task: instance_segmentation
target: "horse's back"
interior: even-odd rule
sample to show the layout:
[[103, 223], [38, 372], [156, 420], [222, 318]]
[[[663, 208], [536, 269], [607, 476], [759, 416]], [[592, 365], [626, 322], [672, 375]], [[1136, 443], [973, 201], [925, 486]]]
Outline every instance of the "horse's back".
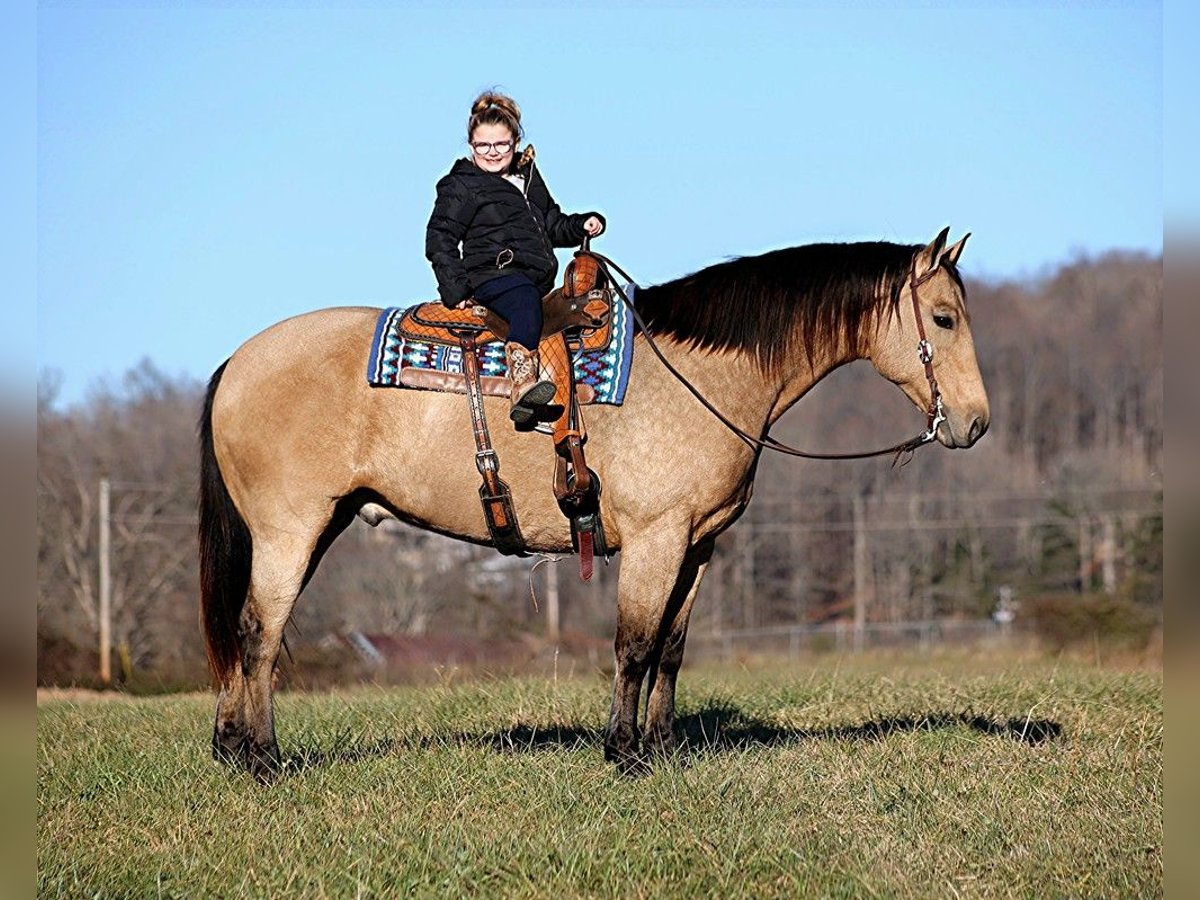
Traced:
[[[309, 364], [316, 360], [325, 360], [363, 344], [368, 348], [376, 321], [382, 310], [378, 308], [357, 306], [327, 308], [297, 315], [273, 324], [249, 339], [234, 353], [230, 362], [270, 370], [277, 366], [291, 367]], [[360, 357], [365, 370], [367, 349], [364, 349]]]
[[369, 307], [336, 307], [298, 315], [272, 325], [248, 340], [235, 351], [228, 362], [216, 400], [216, 409], [234, 404], [252, 410], [269, 402], [299, 403], [313, 393], [344, 393], [346, 386], [360, 384], [365, 391], [366, 362], [374, 325], [381, 310]]

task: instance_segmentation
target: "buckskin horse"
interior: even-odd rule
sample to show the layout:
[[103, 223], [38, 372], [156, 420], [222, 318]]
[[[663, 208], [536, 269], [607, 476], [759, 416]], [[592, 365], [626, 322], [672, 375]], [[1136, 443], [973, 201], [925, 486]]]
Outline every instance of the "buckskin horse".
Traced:
[[[693, 605], [717, 536], [736, 520], [750, 501], [761, 444], [738, 436], [685, 388], [680, 375], [741, 431], [763, 440], [779, 417], [832, 369], [864, 358], [930, 416], [930, 437], [950, 448], [969, 448], [984, 434], [990, 420], [957, 264], [967, 237], [948, 247], [946, 228], [927, 246], [876, 242], [803, 246], [725, 261], [680, 279], [636, 291], [636, 307], [673, 375], [639, 333], [625, 404], [588, 409], [588, 461], [602, 477], [601, 516], [610, 552], [620, 550], [613, 700], [603, 742], [605, 758], [624, 766], [640, 765], [645, 753], [674, 749], [675, 688]], [[384, 516], [477, 544], [490, 543], [480, 505], [471, 424], [462, 395], [368, 387], [363, 370], [379, 309], [332, 308], [290, 318], [248, 340], [215, 372], [209, 384], [201, 422], [201, 613], [210, 665], [219, 688], [213, 739], [213, 753], [266, 779], [280, 766], [273, 714], [272, 677], [292, 606], [330, 544], [357, 515]], [[551, 457], [546, 436], [502, 427], [493, 432], [529, 550], [551, 554], [571, 551], [570, 531], [550, 491]], [[488, 398], [486, 408], [507, 425], [503, 399]], [[638, 721], [644, 683], [647, 689], [644, 729]]]

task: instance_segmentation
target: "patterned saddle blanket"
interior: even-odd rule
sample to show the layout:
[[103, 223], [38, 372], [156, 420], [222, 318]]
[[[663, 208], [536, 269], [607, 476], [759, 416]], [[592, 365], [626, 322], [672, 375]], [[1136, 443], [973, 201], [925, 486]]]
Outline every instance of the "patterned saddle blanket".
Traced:
[[[367, 382], [373, 386], [466, 393], [466, 386], [461, 347], [441, 340], [419, 339], [401, 328], [401, 322], [419, 307], [404, 308], [392, 307], [382, 311], [377, 321], [367, 365]], [[628, 308], [623, 302], [613, 301], [610, 321], [611, 337], [604, 346], [589, 348], [587, 342], [574, 353], [572, 361], [579, 403], [622, 404], [627, 390], [632, 358], [634, 333]], [[482, 389], [485, 394], [508, 396], [509, 386], [502, 341], [494, 339], [477, 348]], [[628, 296], [632, 302], [633, 286], [628, 286]], [[483, 333], [481, 341], [493, 336]]]

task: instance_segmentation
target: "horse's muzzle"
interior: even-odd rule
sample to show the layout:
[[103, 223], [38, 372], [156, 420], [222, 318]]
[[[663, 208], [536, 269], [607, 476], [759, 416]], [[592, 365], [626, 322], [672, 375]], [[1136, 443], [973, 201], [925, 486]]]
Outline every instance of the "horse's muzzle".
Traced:
[[987, 413], [973, 415], [967, 420], [954, 416], [948, 416], [938, 430], [938, 439], [946, 447], [952, 449], [964, 449], [972, 447], [987, 431], [990, 420]]

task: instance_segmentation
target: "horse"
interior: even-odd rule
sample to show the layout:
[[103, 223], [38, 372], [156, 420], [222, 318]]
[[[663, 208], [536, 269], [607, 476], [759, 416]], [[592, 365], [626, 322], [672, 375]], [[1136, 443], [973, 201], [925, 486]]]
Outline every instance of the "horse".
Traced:
[[[624, 405], [588, 408], [588, 462], [603, 479], [600, 512], [609, 551], [620, 553], [612, 702], [603, 740], [604, 758], [626, 769], [675, 750], [675, 690], [694, 602], [717, 537], [737, 520], [750, 501], [762, 445], [738, 437], [682, 384], [684, 378], [734, 426], [763, 439], [780, 416], [834, 368], [864, 358], [924, 411], [937, 400], [925, 365], [930, 348], [944, 416], [930, 427], [945, 448], [969, 448], [987, 431], [990, 410], [975, 355], [959, 261], [967, 236], [947, 247], [948, 227], [926, 246], [881, 242], [807, 245], [727, 260], [673, 281], [636, 290], [635, 303], [645, 326], [638, 336]], [[345, 306], [303, 314], [275, 324], [243, 344], [211, 376], [201, 418], [200, 558], [202, 626], [218, 696], [212, 742], [214, 755], [267, 780], [281, 768], [273, 712], [273, 674], [292, 607], [333, 540], [359, 515], [374, 523], [384, 516], [476, 544], [490, 544], [479, 500], [474, 441], [464, 398], [453, 394], [368, 386], [363, 373], [379, 309]], [[550, 490], [551, 452], [546, 435], [496, 427], [492, 435], [529, 549], [547, 555], [572, 551], [569, 527]], [[486, 398], [487, 413], [508, 425], [504, 398]], [[643, 687], [646, 692], [644, 724], [638, 723]], [[650, 339], [663, 359], [646, 351]]]

